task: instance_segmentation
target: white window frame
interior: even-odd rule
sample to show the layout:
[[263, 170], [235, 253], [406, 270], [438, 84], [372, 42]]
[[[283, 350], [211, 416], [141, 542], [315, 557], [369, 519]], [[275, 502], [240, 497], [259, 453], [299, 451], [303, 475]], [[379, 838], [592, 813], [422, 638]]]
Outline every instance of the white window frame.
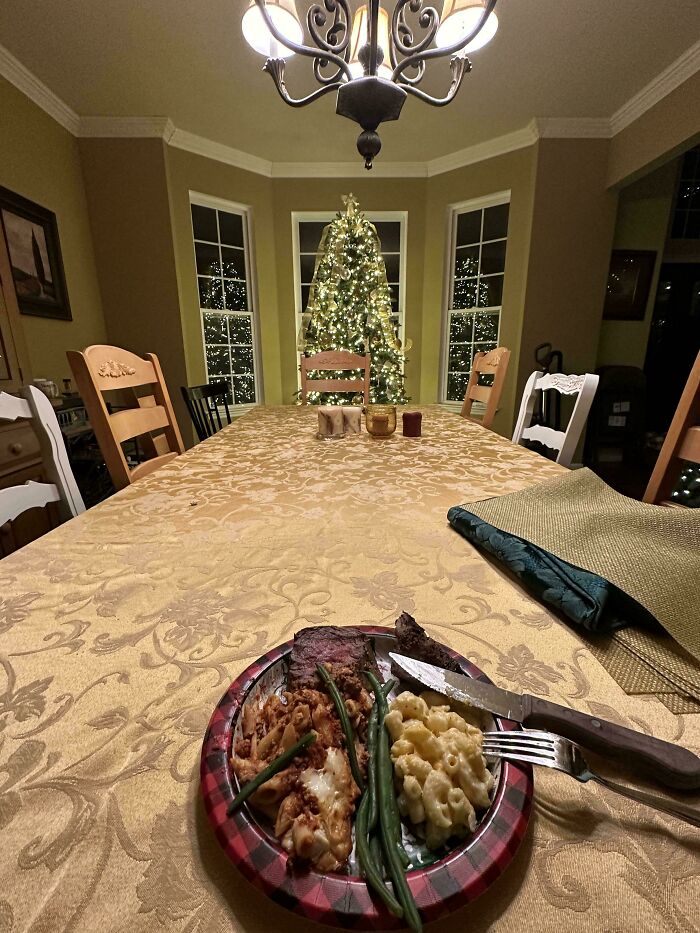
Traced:
[[[253, 210], [251, 206], [190, 190], [189, 197], [190, 204], [238, 214], [242, 220], [247, 297], [251, 323], [254, 369], [254, 379], [256, 403], [233, 404], [229, 406], [232, 416], [239, 416], [264, 403], [262, 369], [262, 361], [259, 334], [258, 302], [253, 229]], [[216, 309], [203, 308], [199, 307], [199, 320], [201, 332], [202, 350], [207, 381], [220, 379], [221, 377], [209, 376], [207, 362], [203, 320], [204, 313], [216, 313]], [[190, 225], [192, 237], [192, 247], [195, 266], [195, 283], [199, 300], [199, 290], [197, 278], [195, 243], [194, 231], [190, 212]]]
[[[295, 365], [297, 372], [297, 387], [301, 390], [301, 376], [299, 370], [299, 353], [297, 342], [303, 320], [301, 269], [301, 256], [299, 232], [300, 222], [318, 222], [329, 223], [337, 217], [338, 211], [293, 211], [291, 215], [292, 223], [292, 236], [294, 267], [295, 346]], [[365, 218], [372, 223], [381, 222], [400, 222], [400, 252], [383, 251], [383, 255], [399, 255], [399, 278], [398, 329], [399, 338], [404, 346], [406, 275], [406, 254], [408, 211], [363, 211]], [[313, 255], [308, 252], [302, 255]]]
[[[459, 214], [511, 203], [511, 189], [448, 205], [447, 212], [447, 245], [444, 274], [439, 383], [439, 400], [442, 405], [452, 410], [459, 411], [464, 403], [447, 399], [450, 323], [451, 306], [453, 302], [454, 280], [454, 270], [456, 258], [456, 242], [458, 218]], [[499, 306], [467, 309], [482, 312], [499, 312], [499, 320], [497, 345], [500, 341], [502, 304]], [[474, 402], [473, 412], [478, 414], [485, 411], [485, 404]], [[506, 263], [507, 261], [507, 246], [508, 236], [506, 236]], [[504, 268], [504, 286], [505, 284], [505, 266]], [[482, 219], [482, 236], [483, 234], [483, 217]], [[485, 242], [481, 238], [480, 245]]]

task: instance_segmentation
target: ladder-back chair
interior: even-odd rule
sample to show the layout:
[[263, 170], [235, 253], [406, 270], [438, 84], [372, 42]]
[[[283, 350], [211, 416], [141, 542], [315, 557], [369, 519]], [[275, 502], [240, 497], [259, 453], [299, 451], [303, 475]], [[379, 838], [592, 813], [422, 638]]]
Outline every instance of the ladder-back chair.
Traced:
[[[348, 351], [323, 351], [309, 357], [301, 355], [300, 359], [301, 371], [301, 404], [307, 404], [308, 391], [329, 392], [349, 391], [362, 392], [364, 404], [369, 404], [370, 374], [371, 356], [355, 354]], [[307, 374], [311, 371], [321, 372], [336, 371], [348, 371], [350, 370], [363, 370], [364, 374], [363, 379], [353, 379], [331, 378], [309, 379]]]
[[[568, 467], [571, 463], [597, 389], [599, 378], [597, 374], [567, 375], [558, 373], [544, 374], [540, 371], [535, 371], [530, 376], [526, 384], [512, 441], [520, 445], [524, 441], [535, 441], [557, 452], [556, 462]], [[538, 424], [530, 425], [537, 400], [537, 391], [555, 390], [563, 395], [577, 395], [573, 411], [566, 429], [562, 431]]]
[[682, 461], [691, 461], [700, 464], [700, 353], [698, 353], [657, 460], [643, 498], [646, 503], [660, 503], [671, 501], [671, 495], [682, 468]]
[[85, 505], [74, 478], [55, 412], [48, 398], [34, 386], [29, 385], [21, 388], [22, 398], [0, 391], [0, 421], [12, 421], [23, 419], [30, 421], [39, 442], [42, 460], [42, 471], [48, 482], [32, 481], [0, 490], [0, 526], [13, 521], [22, 513], [33, 508], [45, 507], [50, 503], [56, 503], [56, 510], [61, 521], [65, 521], [85, 511]]
[[[479, 352], [475, 354], [461, 412], [461, 416], [475, 421], [490, 429], [497, 410], [506, 376], [510, 357], [510, 350], [504, 347], [499, 347], [487, 352]], [[482, 419], [476, 419], [471, 417], [472, 406], [474, 401], [486, 404], [486, 408]], [[493, 375], [493, 383], [489, 386], [478, 384], [479, 374]]]
[[220, 413], [220, 406], [224, 407], [227, 424], [231, 424], [231, 418], [228, 405], [229, 387], [228, 383], [224, 381], [217, 381], [209, 384], [191, 387], [182, 386], [181, 391], [187, 408], [192, 420], [199, 440], [202, 441], [220, 431], [223, 425]]
[[[184, 452], [182, 440], [158, 358], [153, 354], [147, 354], [145, 359], [121, 348], [105, 345], [93, 345], [83, 351], [68, 351], [67, 356], [91, 423], [114, 486], [118, 490], [147, 475]], [[133, 389], [137, 406], [110, 413], [103, 396], [103, 392]], [[122, 449], [122, 443], [138, 438], [139, 446], [150, 458], [131, 468]], [[145, 394], [140, 395], [134, 390], [145, 389]]]

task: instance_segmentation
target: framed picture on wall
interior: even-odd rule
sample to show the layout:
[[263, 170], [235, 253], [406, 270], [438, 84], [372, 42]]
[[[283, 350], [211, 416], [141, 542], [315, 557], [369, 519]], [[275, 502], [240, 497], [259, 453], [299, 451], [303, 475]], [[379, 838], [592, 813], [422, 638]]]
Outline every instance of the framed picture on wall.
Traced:
[[0, 226], [7, 246], [18, 305], [21, 313], [65, 320], [73, 320], [66, 288], [56, 218], [55, 214], [49, 210], [0, 186]]
[[606, 290], [603, 318], [607, 320], [618, 320], [639, 321], [644, 319], [656, 258], [656, 252], [651, 250], [625, 250], [619, 249], [612, 252]]

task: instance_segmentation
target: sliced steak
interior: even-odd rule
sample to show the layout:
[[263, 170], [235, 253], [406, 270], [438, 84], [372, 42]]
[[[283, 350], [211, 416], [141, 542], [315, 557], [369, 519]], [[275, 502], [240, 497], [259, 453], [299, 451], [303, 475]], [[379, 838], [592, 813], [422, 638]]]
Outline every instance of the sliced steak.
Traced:
[[[458, 673], [462, 672], [460, 666], [450, 655], [444, 646], [430, 637], [409, 613], [403, 612], [396, 621], [395, 626], [398, 642], [397, 653]], [[392, 664], [393, 673], [405, 680], [405, 675]]]
[[342, 668], [345, 676], [351, 673], [359, 677], [364, 670], [370, 670], [379, 676], [374, 649], [370, 638], [362, 633], [352, 628], [329, 626], [304, 628], [295, 635], [290, 660], [287, 682], [288, 690], [296, 690], [302, 688], [323, 689], [316, 671], [316, 665], [320, 663], [329, 665], [333, 675], [333, 667]]

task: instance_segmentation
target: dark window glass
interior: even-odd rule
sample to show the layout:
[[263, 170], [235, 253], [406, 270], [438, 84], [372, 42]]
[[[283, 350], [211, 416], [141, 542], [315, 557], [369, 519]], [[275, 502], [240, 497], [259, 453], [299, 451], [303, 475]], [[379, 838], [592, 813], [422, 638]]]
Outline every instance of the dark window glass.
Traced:
[[494, 276], [479, 279], [479, 298], [478, 305], [481, 307], [494, 307], [502, 305], [503, 281], [503, 275]]
[[252, 331], [250, 317], [233, 315], [228, 317], [228, 324], [231, 344], [239, 344], [252, 345]]
[[200, 298], [200, 307], [213, 309], [224, 310], [222, 284], [220, 279], [199, 277], [198, 282]]
[[204, 334], [205, 342], [215, 344], [224, 344], [228, 343], [227, 325], [226, 316], [218, 314], [205, 314], [203, 316]]
[[301, 281], [305, 284], [309, 284], [312, 282], [316, 259], [316, 256], [312, 255], [302, 255], [300, 258], [300, 263]]
[[229, 351], [227, 347], [219, 347], [206, 345], [206, 350], [207, 370], [209, 377], [216, 376], [227, 376], [231, 373], [230, 364]]
[[386, 222], [379, 222], [373, 223], [376, 229], [381, 243], [381, 248], [383, 252], [400, 252], [400, 230], [401, 226], [399, 222]]
[[447, 396], [447, 401], [463, 401], [466, 390], [468, 381], [468, 373], [448, 373]]
[[507, 236], [509, 210], [509, 204], [504, 204], [484, 209], [484, 220], [483, 239], [484, 241], [502, 238]]
[[233, 374], [248, 375], [253, 375], [253, 353], [252, 348], [236, 346], [231, 349], [232, 370]]
[[471, 366], [472, 348], [470, 344], [456, 344], [450, 347], [448, 370], [458, 372], [470, 372]]
[[684, 156], [682, 165], [681, 176], [684, 179], [694, 179], [700, 171], [699, 160], [700, 162], [700, 150], [696, 148], [688, 151]]
[[234, 392], [234, 400], [235, 404], [251, 404], [255, 402], [255, 388], [253, 376], [234, 376], [232, 380]]
[[224, 280], [224, 286], [226, 306], [227, 310], [232, 310], [243, 311], [247, 310], [247, 292], [245, 283], [235, 280]]
[[221, 211], [219, 211], [219, 220], [221, 243], [226, 245], [244, 247], [243, 230], [243, 220], [240, 215]]
[[400, 257], [397, 255], [384, 256], [385, 261], [387, 281], [391, 283], [398, 283], [399, 279]]
[[455, 267], [455, 278], [472, 277], [478, 275], [479, 265], [479, 256], [480, 248], [478, 244], [473, 246], [459, 248], [456, 250]]
[[481, 251], [481, 275], [488, 275], [494, 273], [501, 273], [504, 271], [506, 250], [506, 240], [483, 244]]
[[195, 243], [196, 263], [198, 275], [217, 276], [221, 274], [220, 265], [219, 248], [217, 245], [201, 243]]
[[327, 226], [327, 222], [301, 222], [299, 225], [299, 230], [300, 252], [305, 253], [317, 253], [323, 230]]
[[696, 239], [700, 238], [700, 210], [693, 210], [688, 212], [686, 223], [685, 238], [690, 239]]
[[474, 353], [478, 352], [482, 352], [486, 353], [493, 349], [496, 347], [496, 343], [483, 343], [479, 344], [475, 343], [473, 349]]
[[245, 261], [245, 255], [243, 250], [229, 247], [222, 247], [221, 254], [222, 254], [223, 272], [224, 277], [236, 278], [245, 280], [246, 276]]
[[191, 209], [194, 237], [196, 240], [206, 240], [212, 242], [218, 242], [218, 238], [216, 218], [216, 213], [213, 209], [192, 204]]
[[498, 337], [498, 332], [499, 314], [476, 314], [474, 318], [474, 341], [495, 341]]
[[671, 234], [671, 238], [677, 239], [684, 238], [685, 234], [686, 220], [687, 220], [688, 212], [683, 210], [676, 210], [674, 214]]
[[465, 213], [459, 214], [457, 224], [457, 246], [461, 246], [477, 243], [481, 240], [481, 225], [482, 211], [478, 210]]
[[302, 308], [305, 310], [308, 306], [310, 290], [310, 286], [304, 284], [301, 289], [302, 304]]
[[477, 285], [476, 280], [456, 280], [454, 283], [454, 288], [453, 307], [458, 309], [474, 307], [477, 303], [476, 299], [477, 291]]
[[473, 325], [474, 314], [470, 313], [465, 314], [455, 314], [451, 315], [450, 328], [450, 343], [464, 343], [472, 341]]

